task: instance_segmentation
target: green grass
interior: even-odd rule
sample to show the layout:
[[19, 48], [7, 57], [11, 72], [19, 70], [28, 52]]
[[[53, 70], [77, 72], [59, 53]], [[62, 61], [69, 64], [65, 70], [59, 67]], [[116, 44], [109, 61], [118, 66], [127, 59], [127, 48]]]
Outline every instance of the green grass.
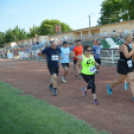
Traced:
[[96, 129], [91, 127], [92, 126], [88, 124], [81, 120], [76, 119], [75, 117], [66, 113], [60, 109], [57, 108], [42, 100], [35, 99], [33, 96], [25, 95], [23, 95], [23, 91], [20, 90], [13, 87], [9, 84], [2, 82], [0, 82], [0, 134], [106, 134], [108, 133], [104, 131], [100, 132], [96, 132]]

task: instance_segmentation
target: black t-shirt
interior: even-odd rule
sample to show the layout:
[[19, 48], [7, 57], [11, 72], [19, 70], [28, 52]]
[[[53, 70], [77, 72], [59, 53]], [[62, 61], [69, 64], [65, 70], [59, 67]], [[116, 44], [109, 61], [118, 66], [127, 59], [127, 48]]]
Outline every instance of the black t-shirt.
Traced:
[[59, 54], [61, 53], [61, 49], [58, 47], [57, 46], [55, 50], [51, 49], [51, 47], [49, 47], [45, 48], [42, 52], [44, 54], [46, 54], [47, 62], [48, 66], [58, 67], [59, 65], [58, 63], [59, 59]]

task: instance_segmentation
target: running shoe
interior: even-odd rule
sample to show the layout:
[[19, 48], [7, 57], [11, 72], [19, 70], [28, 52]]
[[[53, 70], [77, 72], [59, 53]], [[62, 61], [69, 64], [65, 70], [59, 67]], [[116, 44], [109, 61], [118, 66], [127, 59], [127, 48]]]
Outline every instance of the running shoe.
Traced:
[[126, 85], [124, 87], [126, 91], [128, 88], [128, 82], [123, 83]]
[[65, 82], [63, 83], [67, 82], [63, 76], [62, 78], [62, 82]]
[[93, 102], [94, 105], [99, 105], [98, 101], [97, 100], [96, 98]]
[[53, 96], [57, 96], [57, 89], [54, 88], [53, 91]]
[[99, 71], [94, 72], [97, 74], [99, 74]]
[[77, 79], [77, 76], [75, 76], [75, 79]]
[[87, 96], [87, 90], [86, 92], [84, 87], [81, 88], [81, 89], [83, 93], [84, 96]]
[[50, 92], [51, 91], [53, 91], [53, 89], [51, 85], [49, 85]]
[[107, 93], [110, 95], [112, 95], [112, 88], [111, 90], [109, 83], [107, 86]]

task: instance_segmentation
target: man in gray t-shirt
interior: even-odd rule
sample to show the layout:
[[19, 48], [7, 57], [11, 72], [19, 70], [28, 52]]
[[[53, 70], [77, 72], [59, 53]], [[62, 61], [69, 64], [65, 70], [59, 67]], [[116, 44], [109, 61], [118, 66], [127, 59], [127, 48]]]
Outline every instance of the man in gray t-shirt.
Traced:
[[97, 70], [96, 73], [99, 73], [98, 71], [99, 71], [100, 66], [101, 62], [100, 54], [102, 51], [100, 44], [100, 41], [98, 40], [96, 40], [96, 45], [94, 45], [92, 49], [94, 56], [95, 60], [99, 65], [98, 69], [97, 67], [98, 72]]

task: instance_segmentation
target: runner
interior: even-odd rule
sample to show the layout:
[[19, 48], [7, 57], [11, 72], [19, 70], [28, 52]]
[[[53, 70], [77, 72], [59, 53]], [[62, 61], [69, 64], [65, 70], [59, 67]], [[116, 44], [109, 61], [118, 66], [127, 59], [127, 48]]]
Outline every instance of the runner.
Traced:
[[[70, 50], [72, 53], [73, 51], [73, 50], [76, 45], [76, 40], [74, 45], [71, 45]], [[75, 72], [75, 63], [73, 67], [73, 68]], [[74, 57], [71, 58], [74, 59]]]
[[134, 87], [133, 72], [132, 58], [134, 50], [134, 46], [132, 49], [129, 47], [129, 45], [132, 41], [132, 33], [130, 32], [125, 32], [124, 34], [125, 44], [122, 44], [120, 48], [119, 47], [120, 55], [120, 59], [119, 59], [117, 68], [118, 72], [118, 78], [117, 78], [109, 85], [108, 83], [107, 88], [107, 93], [110, 95], [112, 95], [112, 91], [113, 87], [114, 87], [120, 83], [122, 83], [124, 80], [127, 75], [127, 77], [128, 83], [130, 88], [132, 92], [133, 98], [133, 103], [134, 101]]
[[69, 67], [69, 55], [71, 54], [70, 51], [69, 47], [68, 46], [68, 42], [64, 41], [63, 43], [63, 47], [61, 49], [61, 55], [60, 56], [64, 59], [60, 60], [60, 61], [64, 69], [64, 74], [62, 78], [62, 82], [67, 82], [65, 78], [67, 76]]
[[100, 67], [101, 63], [100, 52], [101, 54], [102, 50], [100, 44], [100, 40], [96, 40], [96, 45], [93, 46], [92, 50], [94, 54], [95, 60], [99, 65], [99, 67], [97, 67], [97, 70], [96, 72], [98, 75]]
[[[129, 47], [132, 49], [133, 46], [134, 48], [134, 37], [132, 43], [129, 44]], [[126, 80], [125, 85], [124, 87], [126, 91], [128, 88], [128, 82]], [[132, 58], [133, 70], [134, 72], [134, 55]], [[133, 75], [134, 77], [134, 74]]]
[[[87, 96], [87, 89], [91, 89], [93, 96], [94, 99], [93, 102], [94, 105], [98, 105], [99, 104], [96, 98], [96, 94], [95, 83], [95, 73], [96, 69], [95, 65], [98, 66], [99, 66], [99, 64], [95, 62], [95, 61], [94, 57], [90, 54], [91, 48], [89, 45], [85, 45], [84, 48], [84, 53], [81, 57], [81, 59], [79, 56], [78, 61], [76, 65], [77, 70], [80, 75], [81, 73], [83, 78], [88, 84], [86, 88], [82, 88], [83, 94], [85, 96]], [[81, 71], [79, 65], [82, 65], [82, 69]]]
[[79, 39], [74, 41], [76, 42], [75, 43], [76, 45], [73, 50], [75, 57], [74, 55], [74, 59], [75, 69], [74, 67], [75, 71], [75, 79], [77, 79], [77, 74], [76, 65], [78, 56], [81, 56], [83, 51], [83, 48], [81, 44], [81, 40]]
[[59, 65], [58, 63], [59, 59], [63, 59], [60, 57], [59, 56], [61, 52], [61, 49], [60, 48], [56, 46], [56, 42], [53, 40], [51, 41], [50, 42], [51, 46], [50, 47], [46, 47], [41, 53], [44, 58], [47, 59], [47, 66], [49, 70], [52, 77], [51, 78], [49, 89], [52, 91], [53, 91], [53, 95], [56, 96], [57, 94], [57, 76], [59, 72]]

